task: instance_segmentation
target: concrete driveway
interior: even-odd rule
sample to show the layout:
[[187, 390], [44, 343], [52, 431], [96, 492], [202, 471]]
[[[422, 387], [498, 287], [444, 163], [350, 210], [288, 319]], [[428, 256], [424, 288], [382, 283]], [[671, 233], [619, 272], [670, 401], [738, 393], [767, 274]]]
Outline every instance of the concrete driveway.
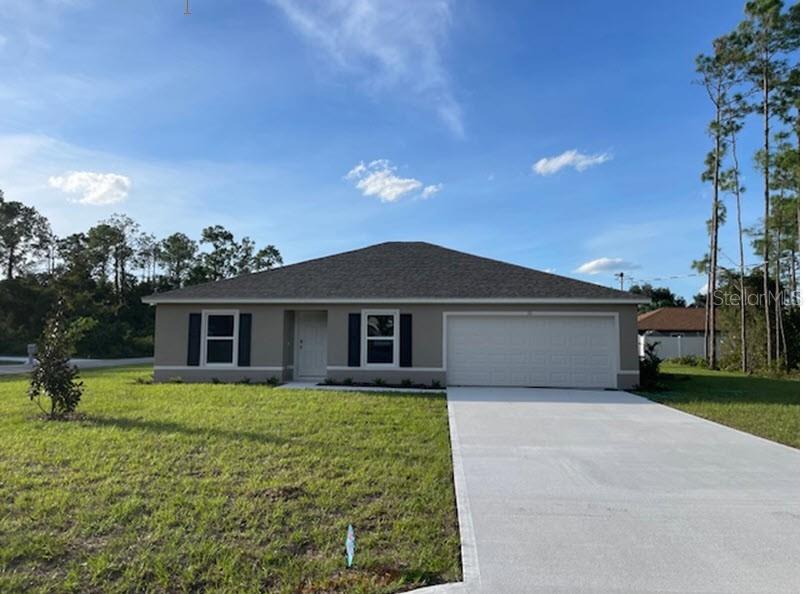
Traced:
[[799, 451], [745, 434], [623, 392], [543, 389], [449, 388], [448, 396], [463, 551], [464, 584], [449, 589], [478, 592], [797, 592], [799, 587]]

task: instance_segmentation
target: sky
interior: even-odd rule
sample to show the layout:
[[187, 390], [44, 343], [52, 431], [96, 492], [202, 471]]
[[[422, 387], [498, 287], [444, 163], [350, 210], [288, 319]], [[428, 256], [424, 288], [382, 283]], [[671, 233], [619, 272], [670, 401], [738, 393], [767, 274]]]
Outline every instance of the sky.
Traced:
[[[695, 83], [694, 58], [742, 18], [742, 1], [621, 2], [317, 0], [190, 0], [190, 15], [184, 15], [184, 0], [143, 0], [113, 3], [90, 0], [0, 0], [0, 187], [8, 198], [39, 208], [59, 236], [77, 232], [114, 213], [126, 213], [159, 238], [179, 230], [197, 239], [203, 227], [220, 223], [236, 234], [279, 247], [286, 264], [391, 240], [419, 240], [618, 288], [615, 272], [625, 272], [626, 282], [653, 282], [689, 298], [703, 287], [706, 278], [692, 275], [691, 261], [706, 254], [710, 192], [699, 178], [710, 143], [705, 130], [711, 114], [704, 90]], [[761, 191], [750, 161], [759, 139], [753, 121], [741, 139], [741, 161], [748, 172], [743, 216], [749, 225], [761, 215]], [[732, 268], [737, 258], [737, 232], [731, 225], [723, 232], [721, 264]]]

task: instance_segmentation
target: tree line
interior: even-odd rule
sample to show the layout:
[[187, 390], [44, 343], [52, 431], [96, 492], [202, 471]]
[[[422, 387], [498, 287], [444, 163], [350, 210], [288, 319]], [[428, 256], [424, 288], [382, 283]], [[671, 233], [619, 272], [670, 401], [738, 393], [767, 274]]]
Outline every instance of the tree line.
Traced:
[[[705, 257], [692, 263], [694, 268], [707, 274], [705, 345], [706, 358], [711, 368], [718, 366], [717, 327], [723, 336], [721, 364], [734, 365], [742, 370], [791, 368], [798, 365], [799, 337], [799, 291], [800, 257], [799, 238], [800, 66], [798, 61], [799, 41], [799, 3], [786, 7], [781, 0], [753, 0], [745, 4], [744, 16], [735, 29], [714, 39], [711, 52], [696, 57], [697, 82], [702, 86], [713, 113], [707, 129], [712, 145], [706, 156], [702, 180], [710, 185], [711, 197], [707, 230], [710, 244]], [[742, 215], [743, 203], [747, 200], [745, 182], [752, 174], [760, 177], [762, 192], [753, 198], [764, 208], [761, 220], [747, 227]], [[733, 208], [739, 261], [721, 267], [721, 228], [729, 225], [727, 201]], [[738, 156], [738, 146], [745, 144], [755, 149], [754, 167], [742, 168]], [[759, 261], [750, 266], [746, 260], [746, 240]], [[748, 133], [745, 125], [753, 119], [761, 124], [759, 133]]]
[[268, 269], [282, 263], [281, 253], [273, 244], [260, 248], [249, 237], [237, 238], [220, 224], [204, 228], [198, 241], [178, 232], [160, 239], [142, 230], [137, 222], [124, 214], [115, 214], [82, 232], [59, 237], [54, 234], [48, 220], [32, 206], [7, 199], [0, 189], [0, 265], [4, 278], [0, 282], [0, 354], [24, 353], [27, 344], [35, 341], [42, 332], [44, 321], [60, 300], [70, 336], [79, 357], [118, 357], [151, 355], [153, 350], [153, 312], [140, 298], [152, 293]]

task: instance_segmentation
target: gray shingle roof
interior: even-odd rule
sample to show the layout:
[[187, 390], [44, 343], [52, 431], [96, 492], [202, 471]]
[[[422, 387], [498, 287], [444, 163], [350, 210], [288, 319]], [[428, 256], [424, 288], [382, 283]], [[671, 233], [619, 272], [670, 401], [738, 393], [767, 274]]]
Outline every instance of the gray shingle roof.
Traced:
[[602, 286], [461, 252], [424, 242], [387, 242], [355, 250], [224, 280], [192, 286], [147, 297], [146, 302], [165, 302], [200, 301], [205, 299], [222, 300], [351, 300], [506, 299], [562, 299], [643, 301], [635, 295]]

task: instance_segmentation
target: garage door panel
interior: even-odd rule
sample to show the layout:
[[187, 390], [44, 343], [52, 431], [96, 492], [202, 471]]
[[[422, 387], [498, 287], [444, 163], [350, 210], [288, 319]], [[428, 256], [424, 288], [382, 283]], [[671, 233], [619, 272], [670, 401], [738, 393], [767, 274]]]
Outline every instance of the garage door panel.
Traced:
[[448, 382], [454, 385], [552, 386], [569, 387], [616, 387], [617, 342], [614, 317], [608, 316], [474, 316], [449, 316], [447, 328], [447, 358]]

